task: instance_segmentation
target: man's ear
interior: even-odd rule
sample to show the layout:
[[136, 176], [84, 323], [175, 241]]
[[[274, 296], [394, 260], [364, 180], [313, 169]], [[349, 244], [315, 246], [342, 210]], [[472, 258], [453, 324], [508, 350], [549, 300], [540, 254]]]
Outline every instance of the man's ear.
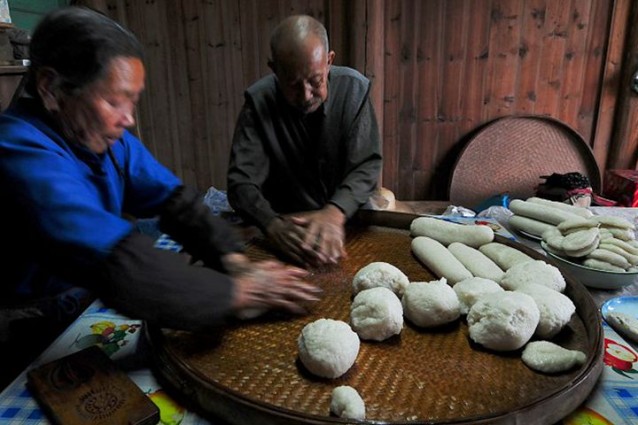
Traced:
[[57, 96], [59, 92], [60, 80], [59, 74], [54, 69], [47, 67], [39, 69], [36, 74], [36, 88], [44, 106], [47, 111], [52, 112], [58, 111], [60, 107]]
[[334, 60], [336, 55], [334, 51], [330, 50], [328, 54], [328, 64], [329, 66], [333, 64]]

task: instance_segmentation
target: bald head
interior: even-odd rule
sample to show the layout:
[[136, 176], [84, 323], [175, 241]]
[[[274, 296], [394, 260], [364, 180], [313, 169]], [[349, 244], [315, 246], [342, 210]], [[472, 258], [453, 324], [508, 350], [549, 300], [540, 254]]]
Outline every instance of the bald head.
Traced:
[[315, 44], [320, 43], [326, 53], [329, 51], [327, 32], [323, 24], [311, 16], [303, 15], [293, 15], [283, 20], [274, 30], [271, 36], [270, 44], [272, 59], [275, 62], [281, 62], [292, 56], [294, 57], [303, 54], [309, 43]]
[[328, 97], [328, 75], [335, 56], [334, 52], [328, 50], [328, 41], [325, 27], [318, 21], [310, 16], [296, 15], [287, 18], [278, 25], [272, 33], [271, 42], [272, 59], [269, 63], [275, 74], [281, 90], [288, 103], [303, 113], [311, 113], [317, 110]]

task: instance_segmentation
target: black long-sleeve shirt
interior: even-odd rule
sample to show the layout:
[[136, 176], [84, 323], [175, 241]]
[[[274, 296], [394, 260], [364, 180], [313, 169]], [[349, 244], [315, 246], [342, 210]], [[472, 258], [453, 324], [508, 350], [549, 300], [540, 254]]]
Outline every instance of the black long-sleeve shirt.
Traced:
[[119, 310], [162, 326], [180, 329], [199, 330], [219, 325], [230, 313], [234, 287], [230, 277], [224, 273], [220, 260], [222, 255], [243, 250], [243, 243], [232, 227], [221, 219], [212, 215], [209, 210], [201, 201], [201, 197], [193, 188], [180, 187], [171, 196], [162, 209], [160, 216], [160, 228], [182, 244], [187, 252], [197, 259], [201, 259], [206, 267], [195, 266], [187, 263], [184, 257], [175, 253], [154, 248], [152, 238], [139, 233], [132, 233], [118, 243], [101, 266], [99, 295]]
[[328, 78], [329, 98], [316, 112], [303, 114], [288, 105], [279, 89], [274, 74], [264, 77], [245, 91], [245, 103], [238, 119], [233, 140], [228, 176], [228, 197], [231, 205], [245, 220], [258, 225], [263, 231], [270, 221], [279, 214], [320, 209], [329, 203], [336, 205], [349, 218], [368, 200], [376, 186], [382, 163], [382, 156], [377, 122], [369, 96], [371, 82], [360, 73], [350, 68], [332, 66]]

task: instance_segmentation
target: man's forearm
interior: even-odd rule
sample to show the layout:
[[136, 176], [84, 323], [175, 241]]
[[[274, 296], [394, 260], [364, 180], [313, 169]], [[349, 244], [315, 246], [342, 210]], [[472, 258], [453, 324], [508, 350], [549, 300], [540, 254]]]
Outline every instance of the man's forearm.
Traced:
[[101, 283], [97, 288], [100, 297], [123, 313], [148, 321], [158, 326], [197, 331], [210, 329], [220, 324], [231, 312], [234, 293], [234, 286], [230, 277], [205, 267], [189, 265], [184, 257], [175, 253], [154, 248], [152, 239], [142, 234], [132, 233], [117, 245], [102, 266], [99, 276]]
[[251, 224], [258, 226], [261, 230], [265, 232], [268, 226], [278, 215], [272, 208], [269, 202], [263, 196], [256, 187], [249, 185], [238, 185], [237, 187], [229, 188], [228, 195], [228, 199], [230, 204], [237, 213], [246, 221]]

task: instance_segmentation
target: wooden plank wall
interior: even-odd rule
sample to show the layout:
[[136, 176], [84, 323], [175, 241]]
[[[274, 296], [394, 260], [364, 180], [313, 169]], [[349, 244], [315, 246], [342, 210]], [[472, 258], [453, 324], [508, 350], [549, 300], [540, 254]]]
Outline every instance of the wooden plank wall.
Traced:
[[601, 0], [582, 1], [574, 0], [482, 0], [474, 1], [456, 0], [406, 1], [383, 2], [386, 29], [384, 41], [386, 62], [384, 107], [384, 153], [386, 160], [383, 177], [384, 185], [395, 191], [397, 199], [445, 199], [450, 170], [458, 153], [472, 131], [498, 117], [517, 114], [547, 115], [561, 120], [579, 132], [592, 147], [605, 62], [606, 43], [613, 3]]
[[[374, 83], [373, 99], [383, 134], [384, 167], [381, 181], [401, 200], [446, 199], [448, 178], [454, 159], [473, 131], [496, 117], [515, 114], [539, 114], [558, 118], [579, 132], [594, 150], [601, 169], [623, 163], [623, 168], [635, 168], [636, 130], [631, 130], [638, 108], [633, 97], [618, 88], [630, 75], [623, 63], [637, 64], [637, 47], [627, 52], [627, 39], [636, 40], [636, 32], [629, 31], [638, 7], [628, 0], [162, 0], [84, 0], [102, 7], [134, 31], [144, 43], [147, 54], [147, 89], [139, 109], [139, 133], [158, 158], [189, 183], [204, 190], [211, 185], [224, 190], [229, 150], [236, 117], [241, 107], [244, 87], [269, 72], [267, 66], [269, 33], [283, 17], [296, 13], [308, 13], [325, 22], [338, 63], [353, 66], [368, 75]], [[613, 133], [623, 137], [622, 143], [614, 142]], [[619, 116], [619, 100], [623, 100], [623, 112]]]
[[228, 158], [235, 121], [243, 101], [243, 91], [250, 83], [270, 72], [267, 66], [269, 34], [283, 17], [298, 13], [310, 14], [325, 22], [325, 0], [287, 1], [225, 0], [221, 1], [174, 0], [138, 1], [112, 0], [88, 1], [80, 2], [104, 10], [131, 29], [143, 42], [146, 54], [147, 74], [146, 90], [138, 109], [138, 131], [145, 143], [162, 162], [174, 171], [187, 183], [204, 190], [211, 186], [225, 189]]

